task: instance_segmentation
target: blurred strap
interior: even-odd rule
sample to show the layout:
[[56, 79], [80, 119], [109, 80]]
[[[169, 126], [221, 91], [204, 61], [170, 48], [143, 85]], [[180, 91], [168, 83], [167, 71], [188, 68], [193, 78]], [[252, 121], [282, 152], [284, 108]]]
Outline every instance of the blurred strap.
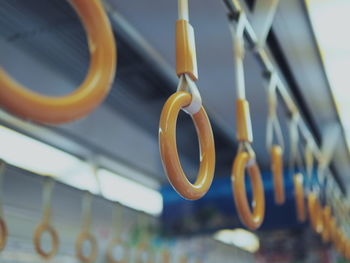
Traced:
[[51, 218], [51, 211], [52, 195], [53, 189], [55, 182], [52, 178], [48, 177], [44, 179], [44, 181], [42, 197], [42, 204], [43, 218], [43, 222], [48, 223], [50, 222]]
[[0, 220], [3, 216], [3, 186], [4, 176], [6, 168], [6, 164], [5, 161], [4, 161], [0, 159]]
[[309, 182], [312, 178], [313, 169], [314, 161], [314, 157], [312, 147], [312, 143], [310, 139], [307, 139], [304, 152], [306, 168], [307, 175]]
[[340, 137], [340, 128], [338, 125], [332, 124], [333, 125], [328, 125], [326, 129], [323, 137], [323, 141], [320, 155], [318, 157], [318, 169], [317, 173], [318, 177], [320, 183], [323, 183], [327, 175], [326, 170], [329, 165], [331, 161]]
[[85, 192], [82, 199], [82, 227], [83, 231], [87, 231], [90, 229], [91, 223], [91, 212], [92, 198], [92, 194], [89, 192]]
[[114, 237], [119, 238], [119, 237], [121, 233], [121, 226], [123, 223], [123, 209], [121, 205], [117, 203], [115, 203], [115, 207], [114, 209], [112, 218], [113, 222], [112, 221], [113, 227], [113, 233]]
[[302, 159], [298, 151], [299, 143], [299, 133], [298, 128], [299, 114], [297, 113], [293, 113], [289, 122], [289, 126], [290, 144], [290, 156], [289, 165], [291, 173], [293, 175], [296, 171], [295, 167], [297, 166], [297, 167], [301, 172], [302, 166]]
[[271, 73], [271, 74], [268, 86], [268, 106], [269, 106], [267, 122], [266, 139], [266, 147], [269, 152], [271, 148], [273, 143], [273, 134], [275, 131], [276, 137], [277, 135], [277, 140], [281, 148], [284, 149], [284, 141], [280, 124], [277, 117], [277, 76], [275, 72]]
[[230, 29], [232, 37], [235, 67], [236, 72], [235, 72], [237, 92], [237, 98], [240, 99], [245, 99], [246, 95], [245, 94], [245, 88], [244, 69], [244, 65], [243, 63], [245, 50], [244, 45], [244, 32], [246, 24], [246, 17], [245, 15], [242, 11], [239, 15], [238, 21], [235, 27], [232, 22], [231, 24], [230, 22]]

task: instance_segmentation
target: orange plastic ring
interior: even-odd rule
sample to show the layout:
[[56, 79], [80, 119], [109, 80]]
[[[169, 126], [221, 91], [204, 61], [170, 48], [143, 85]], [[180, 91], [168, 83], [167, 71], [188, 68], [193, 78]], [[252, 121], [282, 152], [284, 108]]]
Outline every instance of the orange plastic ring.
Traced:
[[126, 263], [127, 261], [125, 259], [125, 253], [122, 259], [118, 260], [116, 260], [113, 254], [113, 249], [117, 246], [123, 246], [121, 240], [119, 238], [115, 238], [110, 241], [110, 242], [107, 249], [107, 262], [112, 263]]
[[283, 157], [282, 159], [283, 152], [282, 148], [278, 145], [273, 145], [271, 149], [271, 168], [273, 177], [275, 198], [275, 203], [279, 205], [282, 205], [285, 201], [284, 181], [283, 174]]
[[[34, 233], [33, 240], [34, 246], [37, 253], [43, 258], [47, 260], [51, 259], [53, 257], [57, 254], [59, 243], [59, 239], [58, 235], [56, 231], [50, 224], [46, 223], [40, 223], [36, 228]], [[47, 252], [42, 248], [41, 243], [41, 238], [44, 233], [44, 232], [48, 232], [50, 234], [52, 241], [51, 250]]]
[[[89, 232], [88, 231], [84, 231], [79, 234], [79, 235], [76, 241], [76, 247], [75, 245], [76, 251], [76, 255], [80, 262], [87, 263], [91, 263], [95, 261], [97, 257], [98, 250], [97, 241], [95, 237]], [[87, 256], [84, 255], [83, 250], [83, 245], [85, 241], [91, 242], [90, 243], [91, 247], [90, 252]]]
[[303, 184], [303, 175], [299, 173], [293, 176], [294, 188], [295, 201], [297, 218], [299, 222], [303, 222], [306, 220], [305, 201], [304, 191]]
[[191, 184], [184, 173], [179, 160], [176, 142], [176, 125], [179, 112], [182, 108], [188, 106], [191, 102], [191, 95], [186, 92], [175, 92], [166, 102], [162, 111], [160, 121], [159, 136], [160, 152], [163, 165], [166, 173], [170, 182], [176, 191], [183, 197], [190, 200], [196, 200], [202, 197], [209, 189], [213, 179], [215, 167], [215, 149], [212, 129], [206, 113], [203, 107], [201, 107], [200, 111], [192, 116], [192, 119], [196, 128], [200, 146], [200, 167], [197, 179], [195, 183]]
[[[232, 178], [234, 197], [235, 202], [238, 213], [241, 220], [248, 228], [254, 230], [260, 227], [263, 221], [265, 212], [265, 200], [264, 193], [263, 184], [260, 172], [256, 162], [247, 167], [248, 162], [252, 160], [250, 156], [247, 152], [239, 152], [235, 159], [232, 170]], [[253, 203], [252, 201], [253, 213], [249, 206], [247, 197], [246, 193], [245, 178], [245, 170], [246, 166], [248, 171], [252, 185], [253, 195]]]
[[14, 80], [0, 66], [0, 106], [20, 117], [42, 123], [55, 124], [63, 123], [75, 120], [86, 115], [99, 105], [109, 92], [115, 74], [116, 62], [116, 48], [113, 33], [109, 22], [100, 0], [70, 0], [69, 2], [79, 15], [88, 37], [88, 41], [90, 53], [90, 64], [88, 73], [84, 81], [79, 88], [67, 95], [58, 97], [45, 96], [32, 91], [26, 88]]
[[328, 205], [326, 205], [322, 210], [323, 223], [324, 225], [323, 230], [321, 236], [324, 243], [325, 241], [325, 243], [330, 241], [331, 233], [330, 222], [331, 224], [331, 207]]
[[313, 229], [316, 233], [321, 234], [323, 230], [324, 227], [321, 206], [319, 202], [315, 193], [310, 193], [308, 196], [308, 209], [310, 217], [311, 225]]
[[8, 236], [8, 231], [7, 226], [3, 218], [0, 218], [0, 234], [1, 232], [0, 239], [0, 251], [1, 251], [5, 248]]

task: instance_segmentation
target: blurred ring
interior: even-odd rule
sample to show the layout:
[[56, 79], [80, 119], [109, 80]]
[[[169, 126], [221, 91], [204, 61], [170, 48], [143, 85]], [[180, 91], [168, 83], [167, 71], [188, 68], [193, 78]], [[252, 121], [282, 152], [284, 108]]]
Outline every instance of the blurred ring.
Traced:
[[240, 152], [236, 157], [233, 165], [231, 177], [233, 186], [234, 198], [237, 210], [240, 218], [243, 223], [250, 229], [254, 230], [260, 227], [263, 221], [265, 212], [265, 200], [264, 193], [263, 184], [261, 176], [259, 169], [255, 160], [251, 165], [247, 167], [248, 173], [252, 184], [253, 196], [253, 213], [249, 206], [247, 196], [245, 182], [245, 170], [247, 165], [251, 159], [250, 155], [246, 152]]
[[[47, 260], [51, 259], [52, 257], [56, 255], [58, 250], [59, 240], [58, 235], [55, 229], [49, 224], [44, 222], [45, 223], [41, 223], [36, 227], [33, 238], [34, 246], [37, 253], [42, 257]], [[52, 241], [51, 250], [47, 252], [42, 248], [41, 243], [41, 238], [44, 233], [44, 232], [48, 232], [50, 234]]]
[[[87, 231], [82, 231], [79, 235], [76, 241], [76, 247], [75, 245], [76, 251], [76, 255], [79, 260], [84, 263], [91, 263], [95, 261], [96, 260], [98, 251], [97, 242], [96, 238], [91, 233]], [[90, 243], [91, 247], [90, 248], [90, 253], [86, 256], [84, 255], [83, 250], [83, 245], [85, 241], [91, 242]]]
[[58, 97], [53, 97], [44, 95], [34, 92], [23, 86], [13, 79], [0, 66], [0, 106], [12, 113], [22, 118], [35, 121], [40, 123], [55, 124], [64, 123], [78, 119], [86, 115], [99, 105], [109, 92], [115, 74], [116, 62], [116, 51], [115, 42], [111, 26], [100, 0], [70, 0], [69, 2], [78, 14], [86, 32], [87, 36], [90, 54], [90, 64], [88, 72], [83, 83], [74, 91], [70, 94]]
[[1, 251], [5, 248], [8, 236], [8, 231], [7, 226], [3, 218], [0, 218], [0, 234], [1, 232], [0, 241], [0, 251]]
[[[107, 262], [112, 263], [126, 263], [125, 258], [125, 254], [124, 254], [122, 259], [118, 260], [116, 260], [113, 254], [113, 249], [118, 246], [122, 246], [122, 243], [120, 239], [116, 238], [115, 238], [110, 241], [110, 242], [107, 249]], [[123, 246], [124, 250], [126, 249]]]

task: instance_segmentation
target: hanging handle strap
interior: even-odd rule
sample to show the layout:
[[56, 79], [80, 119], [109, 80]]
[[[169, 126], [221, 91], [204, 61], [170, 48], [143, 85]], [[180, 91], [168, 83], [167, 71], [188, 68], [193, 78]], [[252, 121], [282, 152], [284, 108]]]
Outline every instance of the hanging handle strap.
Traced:
[[194, 81], [198, 80], [198, 73], [195, 42], [194, 30], [189, 21], [188, 0], [179, 0], [178, 3], [179, 18], [176, 23], [176, 72], [179, 77], [184, 74], [186, 74]]
[[314, 161], [314, 157], [312, 147], [313, 149], [312, 143], [310, 139], [307, 139], [306, 142], [304, 153], [306, 168], [306, 172], [308, 180], [309, 181], [311, 181], [313, 172]]
[[178, 6], [179, 18], [176, 22], [176, 73], [179, 78], [179, 82], [178, 86], [177, 91], [184, 91], [188, 92], [192, 95], [192, 99], [190, 104], [182, 109], [188, 114], [193, 115], [199, 112], [202, 106], [202, 100], [197, 86], [194, 82], [198, 80], [198, 72], [196, 50], [194, 30], [189, 21], [188, 0], [178, 0]]
[[6, 162], [0, 159], [0, 219], [2, 219], [4, 214], [3, 211], [3, 186], [4, 176], [6, 168]]
[[320, 155], [318, 157], [318, 165], [317, 174], [320, 184], [323, 184], [325, 180], [327, 175], [326, 170], [329, 165], [331, 161], [340, 137], [340, 128], [339, 126], [331, 125], [333, 126], [328, 126], [325, 132], [325, 136], [323, 136], [323, 142]]
[[269, 80], [268, 89], [268, 114], [266, 130], [266, 145], [268, 152], [272, 148], [274, 136], [274, 132], [275, 133], [277, 141], [281, 148], [284, 149], [284, 139], [282, 134], [282, 130], [277, 115], [277, 77], [276, 73], [272, 73]]
[[2, 160], [0, 158], [0, 251], [2, 251], [5, 247], [7, 242], [8, 234], [8, 230], [7, 225], [4, 219], [3, 206], [3, 184], [6, 167], [6, 163]]
[[82, 232], [89, 232], [91, 225], [91, 213], [92, 199], [92, 195], [90, 192], [86, 192], [83, 196], [82, 203]]
[[229, 24], [232, 37], [233, 49], [234, 60], [235, 66], [235, 72], [237, 92], [237, 99], [246, 99], [245, 90], [244, 67], [244, 62], [243, 64], [245, 54], [244, 39], [244, 34], [246, 23], [246, 17], [244, 13], [240, 13], [236, 26], [232, 23]]
[[289, 125], [290, 145], [290, 157], [289, 164], [291, 175], [292, 175], [296, 173], [296, 166], [301, 172], [302, 168], [302, 159], [300, 155], [298, 150], [299, 144], [299, 134], [298, 127], [299, 117], [300, 117], [298, 113], [293, 113], [290, 120], [288, 124]]
[[51, 206], [52, 200], [52, 194], [55, 182], [52, 178], [45, 178], [43, 189], [42, 199], [43, 201], [42, 205], [43, 221], [49, 225], [51, 220], [52, 210]]
[[115, 207], [115, 209], [114, 209], [112, 218], [113, 222], [112, 221], [113, 227], [113, 234], [115, 238], [118, 238], [120, 236], [121, 232], [121, 226], [123, 223], [123, 212], [122, 207], [118, 204], [116, 202]]
[[[48, 260], [54, 257], [57, 253], [59, 245], [59, 239], [58, 234], [55, 228], [51, 224], [51, 217], [52, 211], [51, 213], [52, 194], [55, 182], [52, 178], [48, 177], [44, 181], [42, 197], [42, 220], [37, 226], [34, 232], [33, 240], [34, 244], [34, 247], [36, 251], [43, 259]], [[51, 237], [51, 248], [49, 252], [43, 249], [41, 240], [43, 235], [46, 231]]]
[[237, 95], [236, 109], [237, 127], [237, 139], [241, 142], [245, 142], [252, 143], [253, 139], [252, 127], [250, 114], [249, 105], [248, 101], [246, 100], [245, 87], [244, 60], [245, 49], [244, 46], [244, 32], [246, 24], [246, 17], [244, 13], [240, 13], [236, 27], [233, 23], [229, 23], [231, 32], [233, 45], [233, 51], [235, 67], [235, 72]]

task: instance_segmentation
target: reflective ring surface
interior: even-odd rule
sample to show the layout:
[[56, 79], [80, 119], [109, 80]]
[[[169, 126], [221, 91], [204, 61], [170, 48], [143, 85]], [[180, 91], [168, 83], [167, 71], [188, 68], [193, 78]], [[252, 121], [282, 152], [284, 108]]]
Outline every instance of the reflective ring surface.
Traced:
[[160, 154], [165, 172], [171, 184], [180, 195], [186, 199], [191, 200], [197, 200], [206, 194], [210, 187], [214, 176], [215, 164], [215, 151], [214, 140], [211, 125], [203, 106], [198, 113], [191, 116], [196, 129], [199, 141], [200, 149], [200, 166], [198, 176], [194, 184], [191, 183], [187, 178], [182, 168], [177, 150], [176, 135], [176, 127], [178, 115], [181, 109], [190, 104], [191, 100], [191, 96], [189, 93], [181, 91], [173, 94], [167, 101], [164, 106], [161, 114], [159, 132], [159, 136]]

